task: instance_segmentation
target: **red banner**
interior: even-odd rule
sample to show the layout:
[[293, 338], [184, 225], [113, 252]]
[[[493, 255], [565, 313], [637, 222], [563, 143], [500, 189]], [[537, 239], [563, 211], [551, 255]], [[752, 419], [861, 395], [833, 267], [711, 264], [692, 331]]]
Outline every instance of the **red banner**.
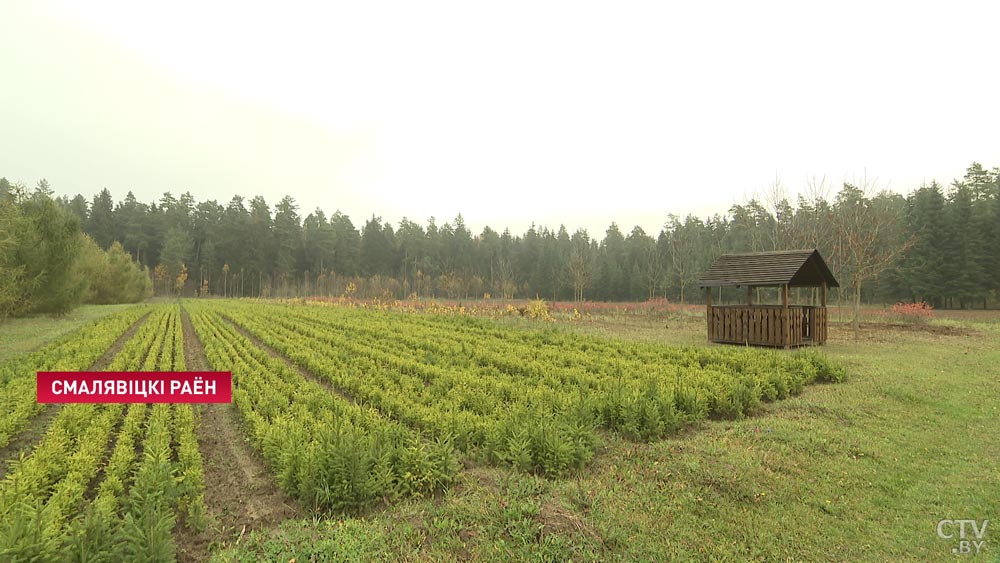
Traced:
[[232, 399], [232, 372], [37, 372], [37, 402], [42, 403], [230, 403]]

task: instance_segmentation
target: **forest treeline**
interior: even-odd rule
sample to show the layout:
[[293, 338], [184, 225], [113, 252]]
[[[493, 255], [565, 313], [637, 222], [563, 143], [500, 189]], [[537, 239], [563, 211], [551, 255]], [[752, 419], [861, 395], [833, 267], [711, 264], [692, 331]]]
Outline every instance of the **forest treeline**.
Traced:
[[[425, 297], [480, 298], [485, 294], [501, 298], [536, 297], [553, 300], [643, 300], [660, 296], [683, 303], [705, 299], [695, 286], [700, 273], [721, 253], [818, 247], [840, 281], [842, 296], [873, 302], [926, 301], [937, 307], [982, 307], [995, 303], [1000, 293], [1000, 170], [973, 163], [963, 177], [946, 186], [933, 182], [904, 195], [859, 183], [845, 183], [835, 189], [821, 181], [813, 184], [792, 202], [777, 190], [707, 218], [669, 215], [659, 233], [647, 233], [638, 226], [626, 232], [614, 223], [603, 233], [534, 226], [519, 234], [487, 228], [473, 234], [461, 216], [439, 225], [433, 218], [422, 224], [404, 218], [397, 226], [373, 216], [357, 226], [347, 215], [315, 209], [303, 216], [291, 195], [271, 206], [261, 197], [235, 196], [226, 203], [167, 193], [157, 202], [142, 203], [130, 192], [117, 203], [106, 188], [89, 200], [82, 195], [55, 197], [55, 202], [103, 250], [117, 244], [138, 263], [149, 269], [157, 293], [245, 296], [356, 295], [360, 297]], [[2, 182], [0, 194], [17, 192], [25, 203], [51, 190], [43, 183], [29, 196], [24, 187]]]
[[40, 313], [65, 313], [81, 303], [114, 303], [137, 302], [148, 298], [152, 290], [150, 275], [117, 243], [102, 247], [81, 231], [81, 220], [54, 200], [52, 192], [43, 179], [31, 194], [19, 186], [13, 186], [5, 179], [0, 178], [0, 318]]

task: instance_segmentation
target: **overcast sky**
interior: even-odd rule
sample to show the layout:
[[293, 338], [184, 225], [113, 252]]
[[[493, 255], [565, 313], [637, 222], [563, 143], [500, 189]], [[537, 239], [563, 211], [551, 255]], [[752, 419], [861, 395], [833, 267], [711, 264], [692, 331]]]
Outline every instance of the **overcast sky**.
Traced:
[[865, 175], [879, 186], [906, 192], [932, 179], [950, 183], [974, 160], [990, 167], [1000, 165], [998, 3], [754, 2], [453, 2], [252, 3], [246, 2], [65, 2], [0, 0], [0, 175], [32, 186], [44, 176], [58, 193], [91, 195], [106, 186], [119, 201], [129, 189], [145, 202], [190, 190], [198, 200], [263, 195], [272, 205], [286, 193], [296, 198], [303, 216], [315, 207], [348, 213], [359, 227], [373, 213], [395, 223], [400, 219], [451, 221], [460, 211], [472, 229], [510, 227], [519, 233], [532, 224], [582, 226], [599, 235], [613, 219], [626, 231], [636, 224], [657, 233], [669, 213], [709, 215], [766, 190], [778, 179], [794, 195], [812, 177], [826, 177], [833, 186]]

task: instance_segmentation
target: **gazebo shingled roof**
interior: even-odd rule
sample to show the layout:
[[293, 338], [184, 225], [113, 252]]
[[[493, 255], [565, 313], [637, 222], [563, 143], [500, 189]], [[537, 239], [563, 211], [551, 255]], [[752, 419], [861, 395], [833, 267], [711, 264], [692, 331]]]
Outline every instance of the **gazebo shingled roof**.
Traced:
[[780, 286], [786, 284], [790, 287], [819, 287], [826, 281], [827, 287], [839, 287], [838, 283], [817, 250], [813, 249], [800, 250], [761, 252], [722, 255], [703, 274], [697, 283], [700, 288], [730, 286]]

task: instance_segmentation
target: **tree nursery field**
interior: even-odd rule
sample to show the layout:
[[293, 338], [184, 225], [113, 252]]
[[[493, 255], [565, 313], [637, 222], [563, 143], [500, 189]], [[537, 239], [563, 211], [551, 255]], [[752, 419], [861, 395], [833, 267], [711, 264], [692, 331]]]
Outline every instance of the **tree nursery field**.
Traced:
[[[703, 344], [704, 328], [695, 310], [633, 314], [607, 310], [554, 316], [527, 305], [517, 315], [477, 314], [463, 306], [401, 307], [352, 303], [202, 299], [113, 307], [67, 333], [54, 318], [50, 340], [0, 363], [0, 560], [5, 561], [531, 561], [929, 561], [954, 559], [959, 540], [941, 536], [942, 520], [997, 519], [1000, 514], [1000, 371], [1000, 315], [980, 313], [911, 325], [868, 322], [860, 343], [848, 340], [844, 327], [834, 324], [829, 346], [789, 351]], [[232, 371], [232, 404], [39, 404], [35, 397], [35, 371]], [[988, 527], [978, 557], [992, 562], [1000, 553], [1000, 533]], [[42, 341], [36, 328], [19, 332], [15, 320], [0, 330]]]
[[973, 11], [946, 3], [893, 7], [676, 2], [535, 4], [305, 2], [295, 5], [119, 2], [0, 1], [0, 67], [4, 72], [0, 143], [0, 563], [665, 562], [788, 563], [1000, 561], [1000, 165], [995, 73], [1000, 2], [977, 2]]

